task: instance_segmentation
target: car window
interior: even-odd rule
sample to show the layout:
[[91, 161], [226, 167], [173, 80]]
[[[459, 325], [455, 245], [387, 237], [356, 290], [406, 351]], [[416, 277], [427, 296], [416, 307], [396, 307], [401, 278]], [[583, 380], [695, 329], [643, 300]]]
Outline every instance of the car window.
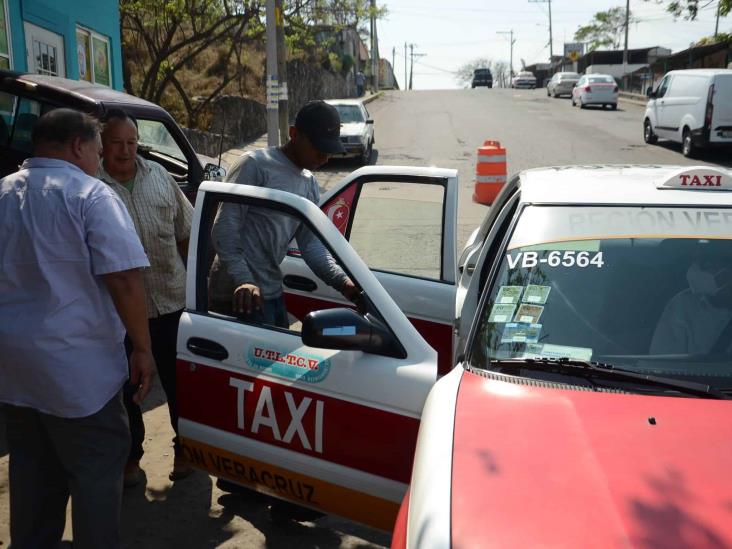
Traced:
[[727, 378], [726, 387], [732, 379], [732, 346], [727, 338], [720, 347], [717, 341], [732, 317], [732, 238], [732, 210], [681, 208], [602, 207], [526, 207], [511, 236], [498, 273], [487, 290], [479, 318], [479, 328], [471, 349], [471, 364], [489, 369], [491, 359], [542, 357], [600, 361], [639, 371], [682, 377]]
[[353, 123], [366, 122], [362, 111], [357, 105], [335, 105], [340, 117], [342, 123]]
[[615, 80], [610, 76], [589, 76], [585, 78], [590, 82], [588, 83], [615, 83]]
[[586, 79], [587, 78], [583, 77], [577, 82], [578, 86], [584, 85], [586, 81]]
[[10, 137], [11, 129], [13, 125], [15, 110], [15, 104], [16, 98], [15, 96], [4, 92], [0, 92], [0, 145], [5, 146]]
[[185, 163], [188, 163], [184, 154], [169, 131], [162, 122], [156, 120], [142, 119], [138, 119], [139, 142], [142, 146], [156, 151]]
[[363, 184], [354, 214], [348, 241], [371, 269], [436, 280], [441, 280], [442, 264], [442, 242], [444, 227], [444, 214], [445, 188], [441, 185], [380, 181]]
[[670, 75], [666, 75], [668, 76], [664, 77], [659, 86], [657, 90], [656, 95], [657, 98], [661, 98], [665, 95], [668, 88], [671, 77]]
[[[245, 315], [236, 312], [232, 307], [234, 292], [238, 285], [231, 274], [237, 262], [247, 265], [252, 278], [251, 282], [259, 287], [265, 299], [291, 290], [304, 292], [308, 295], [317, 289], [320, 295], [328, 285], [302, 265], [304, 270], [299, 274], [291, 273], [283, 280], [278, 266], [288, 248], [276, 249], [272, 247], [271, 236], [277, 230], [291, 230], [301, 248], [324, 245], [317, 231], [311, 229], [299, 213], [253, 203], [251, 199], [227, 195], [209, 195], [202, 215], [198, 257], [198, 270], [196, 275], [197, 297], [196, 312], [267, 328], [297, 333], [301, 332], [302, 309], [288, 303], [281, 309], [269, 309], [269, 305], [265, 304], [265, 315]], [[342, 264], [331, 250], [334, 262], [326, 268], [332, 271]], [[239, 233], [228, 231], [234, 226], [239, 227]], [[332, 290], [335, 296], [341, 297], [337, 290]]]
[[11, 133], [10, 148], [19, 151], [30, 154], [32, 151], [32, 131], [39, 117], [46, 112], [53, 109], [53, 107], [34, 100], [22, 97], [18, 97], [16, 101], [16, 106]]

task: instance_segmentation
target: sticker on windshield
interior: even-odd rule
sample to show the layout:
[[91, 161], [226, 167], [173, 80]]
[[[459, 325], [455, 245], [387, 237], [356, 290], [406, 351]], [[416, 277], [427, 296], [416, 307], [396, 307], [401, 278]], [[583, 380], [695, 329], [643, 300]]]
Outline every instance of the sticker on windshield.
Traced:
[[539, 320], [544, 309], [545, 306], [522, 303], [519, 307], [514, 319], [516, 322], [536, 324]]
[[301, 381], [309, 383], [318, 383], [323, 381], [329, 374], [331, 367], [331, 361], [326, 357], [310, 353], [304, 353], [297, 350], [291, 351], [252, 346], [245, 355], [245, 359], [248, 366], [259, 371], [288, 379]]
[[524, 294], [523, 301], [528, 303], [544, 305], [548, 298], [551, 288], [550, 286], [534, 285], [528, 285]]
[[524, 289], [522, 286], [501, 286], [496, 299], [496, 303], [503, 304], [517, 304], [520, 300], [522, 293]]
[[549, 344], [527, 344], [523, 358], [542, 358], [557, 359], [564, 358], [587, 361], [591, 360], [593, 351], [591, 348], [587, 348]]
[[516, 304], [502, 304], [498, 303], [493, 306], [488, 319], [488, 322], [499, 323], [503, 323], [511, 321], [513, 317], [516, 308]]
[[541, 324], [519, 323], [506, 323], [501, 339], [501, 343], [537, 343], [540, 335], [542, 326]]

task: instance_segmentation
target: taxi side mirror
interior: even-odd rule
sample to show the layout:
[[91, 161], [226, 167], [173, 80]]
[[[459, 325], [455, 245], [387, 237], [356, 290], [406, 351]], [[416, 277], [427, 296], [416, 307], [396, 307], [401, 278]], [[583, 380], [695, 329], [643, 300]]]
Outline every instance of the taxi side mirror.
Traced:
[[652, 87], [649, 87], [647, 90], [646, 94], [649, 99], [651, 98], [655, 98], [656, 97], [656, 93], [654, 92]]
[[310, 312], [303, 320], [301, 337], [304, 344], [311, 347], [342, 350], [356, 350], [379, 355], [397, 358], [406, 358], [406, 354], [402, 347], [391, 332], [381, 321], [371, 314], [362, 315], [351, 309], [345, 308], [338, 308]]

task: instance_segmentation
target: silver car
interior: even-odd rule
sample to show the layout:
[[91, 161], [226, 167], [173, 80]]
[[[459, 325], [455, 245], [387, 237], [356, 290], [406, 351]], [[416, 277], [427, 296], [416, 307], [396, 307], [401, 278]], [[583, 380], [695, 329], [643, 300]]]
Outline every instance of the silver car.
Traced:
[[588, 105], [600, 105], [603, 109], [607, 106], [614, 110], [617, 109], [618, 97], [618, 86], [613, 76], [606, 74], [591, 74], [582, 76], [572, 91], [572, 106], [578, 105], [583, 109]]
[[374, 132], [373, 121], [370, 117], [368, 111], [360, 100], [326, 100], [338, 110], [341, 122], [340, 137], [343, 146], [346, 152], [342, 154], [332, 155], [333, 158], [356, 158], [360, 164], [365, 165], [369, 163], [374, 142]]
[[574, 87], [580, 79], [580, 74], [573, 72], [560, 72], [555, 73], [547, 85], [547, 96], [557, 97], [561, 95], [571, 95]]

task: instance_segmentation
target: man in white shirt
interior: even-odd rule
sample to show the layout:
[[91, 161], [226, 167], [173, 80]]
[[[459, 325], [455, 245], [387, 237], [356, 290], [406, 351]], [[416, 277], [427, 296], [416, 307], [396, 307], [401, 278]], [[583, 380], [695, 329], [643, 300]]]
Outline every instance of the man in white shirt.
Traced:
[[25, 161], [19, 171], [0, 180], [0, 403], [5, 403], [10, 464], [10, 521], [11, 543], [14, 548], [56, 547], [63, 536], [68, 498], [72, 499], [74, 548], [118, 548], [123, 469], [129, 448], [129, 430], [120, 392], [129, 374], [123, 341], [126, 331], [136, 347], [130, 358], [130, 380], [136, 391], [135, 400], [139, 403], [149, 390], [154, 370], [140, 268], [149, 264], [124, 204], [107, 186], [95, 178], [101, 146], [97, 121], [77, 111], [58, 108], [41, 117], [33, 130], [34, 157]]

